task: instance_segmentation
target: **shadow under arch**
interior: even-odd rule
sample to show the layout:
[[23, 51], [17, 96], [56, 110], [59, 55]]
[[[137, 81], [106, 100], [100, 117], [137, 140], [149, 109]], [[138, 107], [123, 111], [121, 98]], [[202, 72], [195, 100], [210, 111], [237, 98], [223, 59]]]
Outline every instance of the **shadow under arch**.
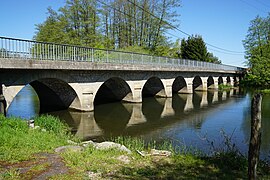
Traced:
[[197, 88], [200, 87], [202, 84], [202, 80], [200, 76], [195, 76], [193, 80], [193, 90], [199, 89]]
[[175, 93], [181, 92], [181, 90], [183, 90], [188, 87], [187, 86], [185, 79], [183, 78], [185, 77], [179, 76], [177, 77], [176, 77], [173, 83], [172, 88], [172, 92]]
[[165, 89], [163, 84], [161, 80], [157, 77], [152, 77], [148, 79], [144, 85], [142, 91], [142, 97], [155, 97], [153, 96], [161, 97], [165, 97], [165, 92], [164, 88]]
[[231, 83], [231, 79], [230, 76], [227, 76], [226, 80], [228, 85], [229, 84]]
[[94, 103], [94, 105], [106, 104], [107, 103], [122, 101], [122, 100], [125, 101], [125, 99], [126, 99], [132, 98], [132, 93], [131, 89], [125, 80], [122, 79], [117, 77], [112, 77], [104, 82], [100, 87], [97, 92], [95, 96]]
[[29, 83], [33, 88], [37, 94], [39, 99], [40, 104], [40, 108], [39, 113], [47, 113], [47, 112], [63, 110], [68, 109], [73, 102], [78, 97], [75, 91], [68, 83], [58, 79], [50, 78], [46, 78], [37, 80], [34, 81]]
[[218, 79], [218, 85], [223, 84], [223, 80], [222, 76], [219, 76]]
[[211, 76], [209, 76], [207, 80], [207, 87], [210, 87], [214, 85], [214, 78]]

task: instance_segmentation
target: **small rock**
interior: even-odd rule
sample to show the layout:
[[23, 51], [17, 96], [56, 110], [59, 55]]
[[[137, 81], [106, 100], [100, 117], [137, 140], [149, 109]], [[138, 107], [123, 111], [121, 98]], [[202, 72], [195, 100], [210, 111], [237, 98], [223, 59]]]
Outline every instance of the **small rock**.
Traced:
[[62, 153], [68, 151], [79, 152], [83, 150], [84, 148], [80, 146], [76, 146], [69, 145], [65, 146], [62, 146], [55, 149], [55, 152], [60, 153]]
[[162, 150], [151, 149], [150, 154], [153, 156], [167, 156], [167, 157], [172, 155], [172, 153], [170, 151]]
[[67, 140], [67, 143], [70, 144], [74, 145], [78, 145], [79, 144], [71, 140]]
[[101, 173], [95, 173], [91, 171], [90, 171], [86, 172], [86, 173], [89, 179], [96, 179], [100, 177], [101, 177]]
[[129, 157], [125, 155], [120, 155], [122, 156], [117, 157], [117, 161], [118, 160], [124, 163], [125, 164], [129, 164], [130, 162], [130, 161]]
[[40, 129], [40, 126], [35, 126], [34, 129]]
[[87, 147], [91, 145], [94, 146], [95, 146], [96, 143], [90, 140], [89, 141], [85, 141], [81, 143], [83, 147]]
[[114, 148], [119, 150], [122, 151], [127, 152], [129, 154], [133, 153], [127, 148], [123, 145], [117, 143], [105, 141], [106, 142], [98, 143], [97, 143], [93, 146], [97, 149], [101, 150], [114, 149]]
[[141, 151], [137, 150], [137, 153], [144, 157], [147, 156], [164, 156], [168, 157], [172, 155], [172, 153], [170, 151], [162, 150], [151, 149], [151, 151], [149, 153], [144, 151]]

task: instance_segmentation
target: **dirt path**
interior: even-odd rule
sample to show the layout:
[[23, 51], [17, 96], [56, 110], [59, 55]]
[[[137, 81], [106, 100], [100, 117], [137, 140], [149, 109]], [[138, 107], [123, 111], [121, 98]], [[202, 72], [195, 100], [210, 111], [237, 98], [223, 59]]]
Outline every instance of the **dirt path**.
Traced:
[[13, 178], [18, 178], [27, 180], [29, 179], [40, 180], [44, 180], [58, 175], [69, 174], [69, 170], [65, 165], [61, 158], [58, 154], [42, 153], [38, 153], [40, 154], [36, 154], [32, 160], [11, 164], [4, 162], [0, 162], [0, 180], [2, 176], [4, 180], [5, 178], [6, 177]]

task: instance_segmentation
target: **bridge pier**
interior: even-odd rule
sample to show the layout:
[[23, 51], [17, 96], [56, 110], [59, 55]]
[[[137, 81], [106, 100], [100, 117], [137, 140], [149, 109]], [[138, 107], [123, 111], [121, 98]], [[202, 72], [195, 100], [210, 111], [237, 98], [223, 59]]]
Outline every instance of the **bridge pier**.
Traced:
[[193, 78], [184, 78], [186, 82], [186, 88], [184, 88], [184, 89], [180, 91], [180, 93], [184, 93], [191, 94], [193, 93]]
[[2, 113], [6, 115], [6, 112], [14, 98], [24, 86], [25, 85], [20, 85], [5, 87], [7, 86], [2, 85], [1, 87], [2, 89], [2, 93], [1, 97], [2, 96], [0, 101], [2, 105], [0, 106], [2, 106], [4, 110], [1, 110]]
[[174, 80], [175, 79], [161, 79], [162, 82], [164, 87], [165, 92], [165, 96], [168, 98], [171, 98], [172, 96], [172, 87]]
[[212, 89], [218, 89], [218, 85], [219, 81], [218, 82], [219, 77], [213, 77], [214, 83], [207, 88]]
[[2, 84], [0, 84], [0, 114], [4, 114], [2, 115], [6, 116], [6, 101], [4, 95], [3, 96]]
[[223, 83], [223, 85], [227, 85], [227, 77], [222, 77]]

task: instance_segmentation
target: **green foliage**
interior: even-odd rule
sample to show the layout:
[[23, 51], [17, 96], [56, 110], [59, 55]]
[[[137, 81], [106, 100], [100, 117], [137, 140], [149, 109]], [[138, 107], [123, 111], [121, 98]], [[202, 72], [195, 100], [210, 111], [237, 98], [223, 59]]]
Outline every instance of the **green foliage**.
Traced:
[[62, 134], [67, 134], [69, 130], [68, 125], [63, 122], [59, 121], [61, 120], [53, 116], [49, 115], [44, 115], [34, 118], [35, 126], [39, 126], [39, 127], [51, 132], [56, 133], [54, 134], [59, 134], [64, 135]]
[[269, 30], [270, 24], [270, 15], [269, 15], [265, 18], [263, 18], [258, 16], [253, 20], [252, 21], [245, 39], [243, 42], [246, 52], [246, 57], [248, 61], [247, 63], [250, 68], [250, 70], [245, 77], [244, 81], [243, 81], [246, 85], [253, 86], [269, 87], [270, 85], [270, 28]]
[[204, 42], [202, 37], [198, 35], [193, 36], [189, 37], [188, 38], [187, 40], [183, 39], [182, 38], [181, 45], [181, 57], [184, 59], [189, 59], [203, 61], [217, 63], [221, 63], [218, 59], [218, 58], [213, 55], [214, 54], [208, 52], [207, 49], [205, 42]]
[[[175, 24], [179, 15], [175, 10], [173, 9], [180, 6], [179, 1], [171, 0], [145, 1], [134, 0], [134, 4], [127, 1], [113, 0], [115, 1], [105, 2], [94, 0], [67, 0], [64, 6], [57, 11], [48, 8], [48, 16], [45, 22], [37, 25], [37, 31], [34, 39], [40, 41], [69, 44], [90, 47], [116, 49], [125, 49], [138, 52], [139, 53], [156, 53], [156, 55], [165, 55], [170, 54], [170, 44], [168, 38], [164, 35], [167, 30], [172, 28], [165, 23], [164, 21]], [[162, 18], [158, 19], [152, 16], [148, 13], [146, 11], [150, 12]], [[113, 9], [118, 9], [122, 11], [116, 11]], [[137, 5], [143, 8], [137, 8]]]
[[[0, 115], [0, 161], [19, 161], [26, 160], [33, 157], [33, 154], [40, 152], [49, 151], [61, 145], [65, 145], [69, 136], [61, 134], [65, 130], [59, 130], [65, 126], [59, 127], [59, 124], [55, 129], [52, 124], [43, 127], [48, 128], [48, 131], [44, 131], [41, 129], [29, 129], [26, 121], [16, 118], [6, 118]], [[42, 120], [37, 119], [38, 122], [45, 121], [46, 119], [45, 117], [41, 117]], [[52, 118], [48, 118], [48, 121], [52, 120]]]
[[233, 88], [232, 85], [226, 84], [227, 85], [223, 84], [219, 84], [218, 87], [219, 90], [223, 91], [224, 90]]

